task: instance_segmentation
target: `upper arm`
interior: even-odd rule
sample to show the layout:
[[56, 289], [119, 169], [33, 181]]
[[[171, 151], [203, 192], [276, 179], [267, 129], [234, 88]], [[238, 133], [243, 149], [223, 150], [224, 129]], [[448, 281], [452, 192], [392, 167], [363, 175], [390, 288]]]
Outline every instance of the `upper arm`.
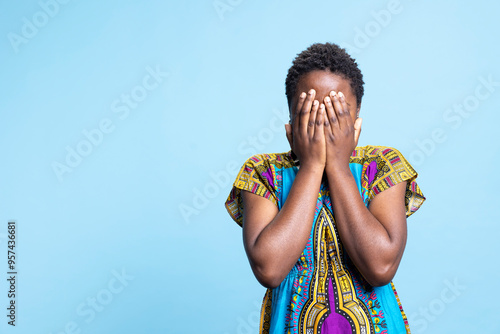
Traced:
[[248, 191], [243, 190], [241, 194], [243, 201], [243, 242], [248, 256], [251, 257], [252, 248], [260, 234], [264, 229], [274, 218], [278, 213], [278, 208], [273, 202], [266, 198], [252, 193]]
[[402, 251], [406, 243], [407, 226], [406, 222], [406, 218], [405, 195], [407, 182], [403, 181], [375, 195], [369, 204], [368, 209], [372, 214], [383, 226], [386, 230], [392, 242]]

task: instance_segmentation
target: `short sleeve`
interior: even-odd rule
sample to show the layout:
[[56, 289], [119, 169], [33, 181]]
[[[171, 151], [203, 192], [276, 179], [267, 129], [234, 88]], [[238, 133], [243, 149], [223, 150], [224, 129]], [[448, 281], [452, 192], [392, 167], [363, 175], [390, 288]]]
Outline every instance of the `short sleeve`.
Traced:
[[370, 201], [379, 193], [403, 181], [407, 181], [405, 196], [406, 217], [408, 217], [418, 210], [426, 199], [416, 181], [418, 174], [415, 170], [405, 158], [397, 149], [389, 147], [381, 147], [377, 155], [376, 162], [376, 170], [373, 179], [369, 184], [368, 196]]
[[245, 190], [268, 199], [272, 201], [277, 207], [278, 203], [276, 192], [276, 181], [275, 168], [270, 162], [270, 157], [266, 154], [262, 154], [258, 155], [255, 155], [250, 158], [244, 163], [239, 172], [227, 199], [225, 203], [225, 206], [230, 216], [238, 225], [243, 226], [243, 203], [241, 191]]

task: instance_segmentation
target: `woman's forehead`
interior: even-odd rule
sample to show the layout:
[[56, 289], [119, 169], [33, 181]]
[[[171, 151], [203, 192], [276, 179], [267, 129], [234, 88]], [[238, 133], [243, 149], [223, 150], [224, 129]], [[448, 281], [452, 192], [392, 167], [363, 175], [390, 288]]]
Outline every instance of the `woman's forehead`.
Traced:
[[336, 91], [342, 91], [346, 95], [352, 95], [352, 91], [350, 85], [350, 80], [346, 79], [342, 76], [338, 74], [333, 73], [329, 70], [315, 70], [307, 73], [301, 76], [298, 81], [296, 90], [295, 95], [300, 95], [300, 93], [304, 91], [306, 92], [311, 89], [316, 89], [316, 96], [321, 99], [328, 95], [332, 90]]

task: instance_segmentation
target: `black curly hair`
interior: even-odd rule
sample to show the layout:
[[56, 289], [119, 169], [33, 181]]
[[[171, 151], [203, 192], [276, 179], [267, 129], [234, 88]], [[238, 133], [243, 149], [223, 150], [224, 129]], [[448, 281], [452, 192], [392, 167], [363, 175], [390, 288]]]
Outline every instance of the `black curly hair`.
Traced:
[[356, 97], [357, 106], [360, 106], [364, 91], [364, 86], [363, 76], [355, 60], [347, 53], [345, 49], [340, 47], [336, 43], [317, 43], [313, 44], [297, 55], [288, 71], [285, 83], [285, 91], [288, 103], [290, 114], [292, 100], [296, 92], [297, 84], [301, 76], [314, 70], [323, 70], [328, 69], [333, 73], [341, 76], [350, 81], [352, 91]]

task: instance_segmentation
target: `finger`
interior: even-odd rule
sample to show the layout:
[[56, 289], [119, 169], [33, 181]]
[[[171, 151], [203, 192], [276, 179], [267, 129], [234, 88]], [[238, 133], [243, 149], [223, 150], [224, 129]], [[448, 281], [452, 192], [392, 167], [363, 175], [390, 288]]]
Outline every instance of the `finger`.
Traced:
[[354, 123], [354, 128], [355, 132], [354, 137], [355, 135], [355, 140], [356, 146], [357, 146], [361, 130], [362, 120], [362, 118], [357, 118], [355, 122]]
[[332, 101], [329, 95], [324, 98], [325, 106], [325, 110], [323, 116], [324, 123], [325, 127], [324, 132], [329, 133], [327, 134], [331, 133], [331, 129], [329, 119], [329, 115], [335, 115], [335, 110], [334, 112]]
[[307, 134], [308, 124], [312, 104], [316, 93], [314, 89], [310, 89], [308, 93], [305, 101], [300, 111], [300, 115], [298, 116], [299, 122], [299, 132], [305, 135]]
[[325, 118], [326, 116], [325, 126], [329, 125], [328, 126], [329, 129], [324, 129], [328, 132], [329, 132], [333, 134], [339, 130], [338, 119], [337, 112], [336, 114], [334, 103], [334, 99], [338, 99], [335, 92], [333, 91], [332, 91], [329, 96], [330, 100], [331, 108], [327, 108], [326, 111]]
[[352, 118], [349, 111], [349, 108], [346, 101], [344, 94], [342, 92], [338, 92], [339, 102], [340, 102], [342, 113], [341, 111], [342, 116], [340, 117], [339, 118], [339, 124], [342, 129], [352, 129], [353, 127], [353, 123]]
[[309, 138], [312, 138], [314, 134], [315, 130], [315, 123], [319, 107], [319, 102], [318, 100], [314, 100], [312, 109], [311, 110], [308, 123], [308, 130]]
[[326, 113], [335, 114], [335, 113], [332, 101], [330, 97], [331, 96], [325, 96], [324, 100], [325, 106], [325, 111]]
[[319, 139], [323, 138], [324, 141], [324, 128], [325, 109], [325, 105], [322, 103], [319, 108], [317, 114], [316, 118], [315, 125], [314, 139]]
[[341, 122], [344, 123], [343, 117], [344, 118], [342, 102], [341, 104], [340, 99], [339, 93], [332, 91], [331, 96], [334, 111], [337, 118], [336, 124], [337, 128], [338, 129], [342, 128], [342, 126]]
[[294, 132], [297, 133], [299, 128], [299, 124], [298, 119], [299, 121], [298, 115], [299, 115], [302, 108], [307, 94], [304, 92], [302, 92], [299, 97], [297, 104], [293, 112], [292, 119], [292, 127]]

